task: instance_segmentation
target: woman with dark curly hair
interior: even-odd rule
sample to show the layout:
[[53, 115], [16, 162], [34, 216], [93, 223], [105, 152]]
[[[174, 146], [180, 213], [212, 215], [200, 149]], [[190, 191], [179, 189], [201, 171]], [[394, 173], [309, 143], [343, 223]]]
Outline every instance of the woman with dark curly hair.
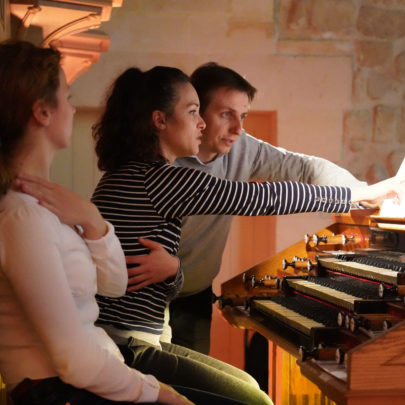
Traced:
[[[115, 82], [110, 91], [104, 112], [94, 129], [99, 168], [106, 171], [95, 190], [92, 200], [99, 208], [105, 218], [113, 223], [126, 255], [131, 256], [145, 255], [149, 251], [140, 243], [139, 238], [147, 238], [162, 245], [170, 254], [175, 255], [178, 248], [182, 218], [191, 215], [278, 215], [302, 212], [347, 212], [352, 201], [367, 200], [373, 201], [400, 184], [396, 178], [377, 185], [353, 190], [345, 187], [319, 186], [290, 182], [243, 183], [218, 179], [200, 171], [170, 165], [177, 157], [197, 154], [205, 124], [199, 114], [199, 99], [187, 76], [178, 69], [159, 66], [145, 72], [135, 68], [128, 69]], [[182, 282], [182, 270], [167, 274], [159, 273], [150, 285], [130, 290], [122, 298], [97, 297], [101, 311], [98, 321], [120, 346], [128, 364], [144, 372], [153, 372], [162, 381], [173, 384], [181, 384], [221, 394], [252, 404], [271, 404], [270, 400], [247, 374], [224, 363], [188, 349], [161, 341], [165, 307], [178, 291]], [[130, 284], [137, 283], [137, 267], [129, 268]]]

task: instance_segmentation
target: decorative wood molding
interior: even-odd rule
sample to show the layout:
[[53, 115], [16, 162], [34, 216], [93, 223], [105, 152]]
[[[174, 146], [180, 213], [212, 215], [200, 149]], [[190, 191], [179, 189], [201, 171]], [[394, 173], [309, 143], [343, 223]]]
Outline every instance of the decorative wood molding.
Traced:
[[[63, 56], [63, 67], [66, 73], [68, 82], [71, 83], [81, 74], [88, 71], [93, 63], [98, 61], [100, 53], [108, 50], [110, 40], [104, 32], [94, 30], [100, 27], [101, 23], [110, 19], [112, 7], [122, 7], [122, 0], [14, 0], [10, 0], [10, 13], [18, 18], [18, 26], [15, 32], [16, 39], [22, 39], [34, 42], [44, 47], [53, 46], [60, 50]], [[38, 42], [38, 28], [42, 34]], [[35, 41], [33, 34], [36, 28], [36, 36]]]
[[99, 28], [100, 24], [100, 15], [94, 14], [89, 14], [76, 20], [70, 22], [56, 29], [44, 38], [42, 42], [42, 46], [46, 47], [50, 46], [51, 42], [66, 37], [88, 30]]
[[66, 75], [67, 81], [70, 85], [78, 77], [82, 74], [90, 70], [92, 64], [98, 61], [101, 53], [107, 51], [110, 43], [110, 39], [105, 33], [98, 31], [87, 31], [85, 32], [60, 38], [52, 41], [51, 45], [57, 48], [63, 55], [62, 66]]

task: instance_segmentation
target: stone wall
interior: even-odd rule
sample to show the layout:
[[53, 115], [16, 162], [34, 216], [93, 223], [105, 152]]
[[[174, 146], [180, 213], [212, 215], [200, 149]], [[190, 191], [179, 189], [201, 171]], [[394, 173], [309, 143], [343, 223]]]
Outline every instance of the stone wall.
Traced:
[[399, 166], [405, 154], [405, 0], [313, 0], [309, 1], [293, 0], [282, 0], [275, 4], [275, 18], [277, 22], [277, 51], [300, 55], [305, 54], [313, 54], [329, 56], [345, 53], [351, 56], [352, 64], [352, 107], [344, 111], [343, 122], [343, 158], [341, 163], [360, 178], [373, 182], [394, 174]]
[[[212, 60], [228, 65], [246, 76], [259, 90], [257, 99], [252, 107], [258, 109], [275, 109], [279, 111], [279, 139], [281, 145], [301, 152], [317, 154], [346, 167], [358, 177], [373, 182], [395, 173], [405, 153], [405, 0], [213, 0], [125, 0], [122, 9], [115, 10], [111, 19], [101, 27], [111, 36], [110, 50], [73, 88], [79, 106], [98, 106], [107, 85], [128, 65], [136, 65], [145, 69], [157, 64], [175, 65], [190, 73], [201, 63]], [[284, 66], [297, 65], [304, 81], [312, 85], [306, 96], [298, 94], [300, 90]], [[331, 88], [328, 83], [313, 82], [314, 78], [322, 77], [328, 73], [334, 77], [336, 89]], [[297, 105], [294, 112], [285, 96], [290, 94]], [[328, 147], [310, 148], [309, 136], [314, 144], [328, 143]], [[350, 78], [344, 72], [349, 66]], [[348, 96], [340, 94], [347, 89]]]

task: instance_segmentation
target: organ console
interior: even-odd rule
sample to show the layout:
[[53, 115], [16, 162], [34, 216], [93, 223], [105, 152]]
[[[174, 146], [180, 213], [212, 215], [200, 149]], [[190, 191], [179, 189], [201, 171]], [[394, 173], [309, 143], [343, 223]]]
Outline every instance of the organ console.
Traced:
[[[301, 241], [222, 284], [218, 303], [223, 315], [231, 325], [257, 331], [296, 359], [297, 370], [316, 385], [323, 396], [340, 405], [405, 404], [405, 218], [381, 218], [372, 210], [354, 210], [349, 214], [335, 215], [335, 223], [313, 235], [305, 235]], [[277, 370], [270, 364], [269, 372]], [[303, 403], [313, 403], [308, 397]], [[279, 404], [289, 403], [280, 399]]]

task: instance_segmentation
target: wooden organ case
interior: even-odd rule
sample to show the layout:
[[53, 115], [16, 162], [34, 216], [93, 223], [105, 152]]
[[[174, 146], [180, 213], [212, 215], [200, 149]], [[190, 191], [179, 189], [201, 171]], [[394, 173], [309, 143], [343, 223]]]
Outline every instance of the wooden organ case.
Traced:
[[[334, 224], [312, 235], [308, 235], [301, 241], [222, 284], [218, 305], [225, 319], [234, 326], [256, 331], [266, 337], [272, 345], [276, 345], [294, 357], [298, 371], [317, 386], [325, 399], [319, 402], [323, 404], [334, 402], [341, 405], [405, 404], [405, 219], [380, 218], [371, 210], [353, 210], [350, 214], [336, 215]], [[270, 394], [277, 405], [300, 403], [295, 400], [286, 402], [270, 388]], [[269, 364], [269, 374], [277, 372], [275, 365]], [[303, 403], [313, 403], [307, 398]]]

